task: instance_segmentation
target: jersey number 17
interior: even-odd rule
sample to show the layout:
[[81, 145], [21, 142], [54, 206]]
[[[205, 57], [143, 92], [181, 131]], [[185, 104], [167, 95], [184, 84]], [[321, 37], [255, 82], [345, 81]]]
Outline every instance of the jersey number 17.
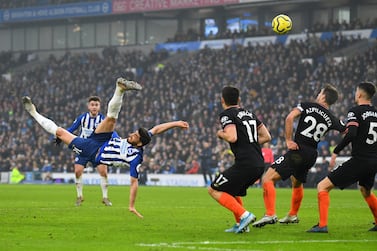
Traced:
[[257, 125], [256, 120], [250, 120], [246, 121], [243, 121], [241, 122], [245, 125], [248, 136], [250, 143], [258, 142], [257, 127]]

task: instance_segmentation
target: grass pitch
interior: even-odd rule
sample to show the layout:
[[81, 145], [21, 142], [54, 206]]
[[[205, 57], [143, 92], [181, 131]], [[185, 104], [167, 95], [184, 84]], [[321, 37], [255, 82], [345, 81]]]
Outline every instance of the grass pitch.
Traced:
[[[369, 209], [357, 190], [334, 190], [330, 193], [331, 201], [329, 216], [329, 234], [313, 234], [304, 232], [318, 221], [316, 190], [307, 188], [299, 215], [301, 220], [299, 224], [284, 225], [280, 224], [268, 225], [263, 228], [251, 228], [251, 232], [242, 234], [225, 233], [224, 229], [234, 224], [233, 215], [208, 196], [206, 188], [158, 187], [140, 187], [136, 207], [144, 216], [143, 220], [128, 212], [128, 186], [117, 186], [109, 187], [109, 197], [113, 203], [113, 207], [105, 207], [101, 202], [100, 186], [84, 186], [85, 201], [81, 207], [74, 206], [76, 192], [73, 185], [22, 185], [0, 185], [0, 251], [15, 250], [127, 250], [207, 250], [211, 251], [278, 250], [322, 250], [377, 250], [377, 233], [367, 231], [372, 225], [373, 219]], [[264, 212], [261, 188], [250, 188], [244, 202], [246, 207], [260, 218]], [[290, 203], [290, 189], [277, 189], [277, 215], [282, 217], [287, 213]]]

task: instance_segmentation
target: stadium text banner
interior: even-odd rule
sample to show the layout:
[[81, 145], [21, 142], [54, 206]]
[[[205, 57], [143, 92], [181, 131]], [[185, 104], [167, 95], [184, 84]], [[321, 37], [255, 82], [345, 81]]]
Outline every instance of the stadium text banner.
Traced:
[[112, 9], [111, 5], [111, 1], [103, 1], [99, 2], [70, 4], [52, 6], [25, 8], [9, 9], [0, 11], [0, 23], [22, 22], [26, 21], [43, 20], [65, 18], [90, 16], [107, 15], [111, 14]]
[[143, 12], [165, 10], [170, 10], [186, 8], [199, 8], [203, 7], [225, 5], [232, 4], [236, 4], [240, 3], [240, 0], [113, 0], [113, 13], [115, 14], [122, 13]]
[[156, 44], [155, 49], [155, 51], [166, 50], [170, 52], [185, 51], [196, 51], [200, 49], [201, 42], [195, 41], [193, 42], [188, 42], [170, 43]]

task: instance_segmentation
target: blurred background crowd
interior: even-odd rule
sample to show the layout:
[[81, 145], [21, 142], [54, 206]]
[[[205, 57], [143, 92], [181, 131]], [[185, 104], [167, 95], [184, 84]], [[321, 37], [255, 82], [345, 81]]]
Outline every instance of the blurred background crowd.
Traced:
[[[145, 53], [136, 49], [125, 52], [119, 52], [115, 46], [103, 49], [101, 53], [78, 52], [74, 53], [68, 52], [61, 57], [50, 56], [47, 62], [31, 69], [15, 70], [27, 61], [27, 54], [0, 53], [1, 73], [14, 72], [9, 78], [1, 78], [0, 83], [2, 90], [0, 94], [0, 171], [7, 171], [16, 165], [20, 171], [40, 171], [47, 166], [54, 172], [73, 172], [74, 155], [65, 147], [54, 146], [54, 138], [41, 129], [23, 109], [20, 98], [25, 95], [30, 95], [41, 113], [51, 118], [60, 126], [67, 128], [79, 114], [86, 112], [87, 97], [98, 94], [102, 100], [102, 113], [106, 115], [107, 103], [113, 92], [116, 79], [121, 76], [140, 82], [144, 88], [141, 93], [130, 93], [125, 96], [116, 131], [123, 137], [141, 126], [149, 128], [156, 124], [172, 120], [184, 120], [190, 122], [190, 130], [186, 131], [174, 130], [155, 137], [150, 145], [146, 147], [143, 168], [146, 173], [200, 173], [208, 169], [211, 175], [232, 165], [233, 157], [228, 145], [216, 138], [216, 132], [219, 128], [218, 115], [221, 110], [220, 97], [222, 86], [231, 85], [240, 88], [242, 106], [254, 112], [273, 134], [271, 143], [263, 146], [265, 152], [270, 151], [274, 158], [285, 153], [284, 128], [285, 117], [300, 101], [312, 101], [325, 83], [331, 83], [338, 88], [340, 95], [338, 102], [330, 108], [335, 114], [344, 120], [348, 109], [353, 105], [353, 95], [355, 86], [358, 82], [366, 80], [377, 82], [377, 46], [369, 46], [342, 60], [334, 60], [333, 53], [363, 41], [357, 37], [339, 35], [330, 40], [321, 41], [310, 32], [305, 40], [293, 40], [287, 47], [280, 44], [251, 45], [244, 47], [236, 44], [216, 50], [206, 48], [196, 52], [182, 52], [172, 55], [165, 51]], [[318, 146], [319, 156], [329, 156], [341, 136], [331, 131]], [[325, 161], [312, 169], [314, 173], [327, 169]], [[109, 172], [127, 172], [127, 168], [110, 168]], [[350, 155], [350, 148], [341, 153], [345, 156]], [[266, 166], [273, 160], [266, 160]], [[9, 2], [0, 1], [2, 5]]]
[[[180, 42], [187, 41], [206, 40], [219, 39], [240, 38], [262, 36], [274, 35], [272, 30], [268, 27], [259, 28], [253, 25], [249, 25], [246, 30], [232, 31], [228, 29], [224, 32], [220, 32], [214, 35], [209, 33], [209, 36], [202, 36], [200, 32], [193, 29], [189, 29], [183, 33], [177, 33], [174, 37], [167, 40], [167, 42]], [[345, 21], [341, 22], [337, 21], [328, 23], [316, 23], [311, 27], [305, 29], [301, 32], [310, 32], [308, 33], [320, 32], [339, 31], [346, 30], [365, 29], [377, 27], [377, 18], [369, 19], [363, 23], [360, 19], [355, 19], [348, 22]]]

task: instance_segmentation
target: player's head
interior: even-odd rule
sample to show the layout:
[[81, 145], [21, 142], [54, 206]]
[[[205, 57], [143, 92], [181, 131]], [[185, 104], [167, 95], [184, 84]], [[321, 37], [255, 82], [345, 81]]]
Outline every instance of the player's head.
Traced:
[[376, 92], [376, 88], [375, 85], [369, 82], [363, 82], [359, 84], [358, 85], [356, 89], [355, 100], [357, 103], [358, 99], [362, 98], [369, 101], [371, 100]]
[[229, 86], [227, 86], [222, 89], [222, 99], [225, 105], [227, 106], [238, 105], [240, 99], [239, 98], [239, 91], [237, 88]]
[[127, 139], [128, 142], [134, 146], [142, 147], [142, 146], [146, 145], [151, 141], [151, 137], [147, 129], [143, 128], [139, 128], [138, 130], [132, 133], [130, 133]]
[[147, 129], [140, 127], [138, 130], [138, 132], [140, 136], [140, 140], [142, 144], [142, 146], [149, 144], [151, 140], [151, 137]]
[[100, 110], [101, 99], [97, 96], [91, 96], [88, 98], [88, 102], [87, 106], [89, 111], [92, 117], [93, 116], [97, 116]]
[[338, 92], [336, 88], [332, 85], [330, 84], [326, 84], [324, 88], [323, 87], [318, 97], [320, 97], [320, 95], [323, 95], [324, 99], [325, 102], [330, 106], [336, 102], [338, 98]]

